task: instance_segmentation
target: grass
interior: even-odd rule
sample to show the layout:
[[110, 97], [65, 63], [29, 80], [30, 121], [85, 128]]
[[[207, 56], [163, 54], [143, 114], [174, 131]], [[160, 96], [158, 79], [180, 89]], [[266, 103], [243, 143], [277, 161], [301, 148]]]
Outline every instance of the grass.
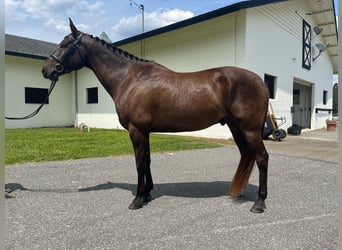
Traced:
[[[89, 132], [82, 133], [78, 128], [39, 128], [37, 129], [11, 129], [5, 131], [5, 163], [10, 164], [45, 161], [78, 159], [83, 158], [102, 157], [131, 154], [133, 155], [133, 148], [127, 131], [117, 130], [93, 129]], [[151, 147], [151, 152], [160, 152], [219, 147], [230, 142], [227, 140], [214, 140], [210, 139], [168, 135], [152, 134], [150, 139]]]

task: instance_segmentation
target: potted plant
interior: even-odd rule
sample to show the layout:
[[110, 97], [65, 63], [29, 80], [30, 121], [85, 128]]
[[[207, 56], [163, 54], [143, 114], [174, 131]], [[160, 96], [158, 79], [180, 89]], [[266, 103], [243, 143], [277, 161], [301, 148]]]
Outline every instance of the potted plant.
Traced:
[[327, 131], [336, 131], [337, 123], [337, 119], [335, 118], [330, 119], [332, 120], [328, 119], [326, 121]]

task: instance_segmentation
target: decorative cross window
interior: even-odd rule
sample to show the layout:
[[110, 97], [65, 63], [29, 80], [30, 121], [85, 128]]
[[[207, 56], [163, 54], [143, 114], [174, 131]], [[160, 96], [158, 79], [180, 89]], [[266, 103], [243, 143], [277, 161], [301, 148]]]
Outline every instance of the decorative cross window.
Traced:
[[302, 67], [309, 70], [311, 69], [311, 27], [304, 19], [303, 21], [303, 40], [302, 61]]

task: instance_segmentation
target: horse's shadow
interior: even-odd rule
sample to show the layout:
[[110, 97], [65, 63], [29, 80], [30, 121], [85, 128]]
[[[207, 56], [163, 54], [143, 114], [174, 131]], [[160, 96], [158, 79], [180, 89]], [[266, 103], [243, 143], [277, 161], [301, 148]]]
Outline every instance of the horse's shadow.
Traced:
[[22, 190], [24, 191], [29, 190], [22, 185], [18, 183], [7, 183], [9, 184], [5, 184], [5, 197], [6, 199], [11, 198], [16, 198], [13, 196], [9, 194], [13, 192], [14, 191], [18, 190]]
[[[164, 196], [168, 196], [190, 198], [212, 198], [226, 196], [228, 195], [228, 190], [231, 183], [226, 181], [215, 181], [211, 182], [191, 182], [169, 183], [160, 183], [154, 184], [154, 189], [151, 193], [154, 200]], [[18, 190], [36, 192], [67, 193], [87, 192], [94, 191], [102, 191], [112, 189], [120, 189], [130, 191], [134, 196], [135, 194], [137, 185], [130, 183], [120, 183], [109, 182], [101, 184], [77, 189], [33, 189], [27, 188], [18, 183], [10, 183], [5, 185], [6, 191], [6, 198], [15, 198], [12, 196], [7, 195], [14, 191]], [[240, 202], [255, 201], [258, 191], [258, 187], [252, 184], [248, 184], [241, 197], [233, 200]]]
[[[226, 181], [215, 181], [211, 182], [191, 182], [169, 183], [160, 183], [154, 184], [154, 189], [151, 193], [154, 200], [164, 196], [169, 196], [189, 198], [212, 198], [224, 196], [228, 196], [228, 190], [231, 183]], [[117, 188], [130, 191], [135, 196], [137, 186], [136, 184], [124, 183], [118, 183], [108, 182], [94, 186], [79, 189], [79, 192], [98, 191]], [[242, 196], [235, 200], [241, 202], [250, 201], [254, 201], [258, 191], [258, 187], [252, 184], [248, 184], [244, 191]]]

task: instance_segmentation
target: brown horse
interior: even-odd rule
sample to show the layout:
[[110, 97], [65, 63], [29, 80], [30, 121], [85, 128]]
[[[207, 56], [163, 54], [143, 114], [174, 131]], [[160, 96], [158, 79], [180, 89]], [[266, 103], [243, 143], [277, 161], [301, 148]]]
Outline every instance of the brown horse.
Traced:
[[72, 33], [64, 38], [55, 52], [45, 61], [42, 71], [44, 77], [53, 80], [57, 80], [59, 76], [71, 71], [79, 69], [85, 66], [92, 70], [114, 101], [119, 120], [123, 127], [128, 130], [134, 149], [138, 178], [137, 193], [129, 208], [138, 209], [151, 200], [150, 191], [154, 188], [150, 168], [150, 156], [149, 133], [154, 132], [171, 132], [200, 130], [217, 123], [228, 124], [241, 155], [240, 162], [229, 191], [231, 196], [239, 196], [242, 190], [247, 184], [255, 162], [259, 169], [259, 187], [258, 198], [250, 211], [260, 213], [264, 211], [267, 192], [267, 181], [268, 155], [262, 140], [262, 135], [269, 99], [267, 87], [259, 76], [247, 70], [235, 67], [223, 67], [188, 73], [178, 73], [152, 61], [143, 60], [108, 44], [101, 40], [79, 32], [70, 19], [70, 26]]

